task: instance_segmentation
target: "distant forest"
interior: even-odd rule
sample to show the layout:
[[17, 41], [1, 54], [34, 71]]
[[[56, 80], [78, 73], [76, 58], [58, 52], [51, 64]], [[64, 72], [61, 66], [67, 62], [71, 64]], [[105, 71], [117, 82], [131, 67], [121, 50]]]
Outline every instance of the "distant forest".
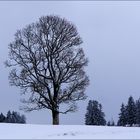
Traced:
[[0, 123], [20, 123], [25, 124], [26, 123], [26, 119], [25, 115], [21, 115], [17, 112], [14, 111], [10, 112], [12, 111], [8, 111], [6, 117], [2, 112], [0, 115]]

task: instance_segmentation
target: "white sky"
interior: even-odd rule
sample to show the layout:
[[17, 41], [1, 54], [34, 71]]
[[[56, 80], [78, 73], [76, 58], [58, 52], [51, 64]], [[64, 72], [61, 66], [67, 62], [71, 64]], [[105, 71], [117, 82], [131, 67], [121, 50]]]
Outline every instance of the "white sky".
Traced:
[[[87, 73], [90, 79], [90, 86], [87, 88], [86, 93], [89, 96], [87, 100], [78, 104], [79, 108], [77, 112], [61, 116], [60, 121], [61, 124], [84, 124], [84, 116], [86, 111], [86, 107], [89, 99], [94, 99], [99, 101], [103, 105], [103, 109], [106, 115], [106, 119], [110, 121], [112, 117], [116, 122], [119, 112], [120, 106], [122, 102], [126, 103], [127, 99], [131, 94], [137, 100], [140, 96], [140, 27], [140, 2], [129, 2], [127, 1], [123, 2], [119, 1], [113, 2], [102, 1], [98, 2], [91, 1], [85, 2], [87, 1], [57, 1], [59, 2], [53, 1], [31, 1], [29, 2], [25, 1], [19, 2], [15, 1], [11, 2], [10, 1], [6, 2], [2, 1], [0, 3], [0, 48], [1, 46], [0, 55], [0, 73], [1, 77], [0, 84], [1, 85], [0, 92], [0, 112], [6, 113], [9, 109], [19, 111], [20, 101], [20, 91], [18, 88], [9, 86], [8, 76], [9, 70], [5, 67], [3, 63], [8, 57], [8, 44], [13, 40], [16, 29], [20, 29], [33, 22], [37, 21], [40, 16], [53, 14], [61, 16], [72, 22], [76, 25], [79, 32], [84, 41], [83, 45], [86, 55], [89, 59], [89, 64], [87, 68]], [[51, 115], [49, 111], [44, 110], [42, 111], [36, 111], [31, 113], [27, 113], [21, 112], [27, 116], [27, 123], [51, 123]]]

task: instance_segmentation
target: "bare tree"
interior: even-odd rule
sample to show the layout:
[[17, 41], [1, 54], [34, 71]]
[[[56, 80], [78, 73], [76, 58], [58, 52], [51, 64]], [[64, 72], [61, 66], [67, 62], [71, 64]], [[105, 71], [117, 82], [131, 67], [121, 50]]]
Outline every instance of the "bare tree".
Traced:
[[[88, 78], [85, 73], [84, 67], [86, 66], [88, 62], [83, 50], [80, 46], [82, 41], [77, 31], [76, 27], [65, 19], [63, 19], [57, 16], [45, 16], [40, 18], [38, 22], [30, 24], [21, 30], [18, 30], [15, 35], [15, 38], [13, 42], [9, 44], [9, 60], [6, 61], [6, 65], [12, 68], [9, 75], [10, 84], [13, 86], [20, 87], [22, 95], [23, 94], [29, 95], [21, 101], [28, 104], [22, 108], [27, 111], [37, 110], [45, 108], [51, 110], [52, 116], [53, 124], [59, 124], [59, 113], [65, 114], [68, 112], [74, 111], [76, 108], [76, 101], [85, 99], [87, 97], [84, 93], [85, 89], [89, 82]], [[62, 110], [61, 111], [60, 105], [64, 103], [68, 107]]]

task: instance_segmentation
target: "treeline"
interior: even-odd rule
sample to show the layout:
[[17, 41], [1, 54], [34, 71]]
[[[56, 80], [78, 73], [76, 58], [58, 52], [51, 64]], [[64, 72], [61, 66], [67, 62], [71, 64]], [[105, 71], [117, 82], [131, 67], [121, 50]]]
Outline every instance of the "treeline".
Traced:
[[85, 115], [85, 124], [88, 125], [100, 125], [117, 126], [139, 126], [140, 128], [140, 99], [139, 99], [135, 101], [134, 100], [132, 96], [131, 95], [128, 99], [128, 101], [126, 105], [125, 105], [122, 103], [120, 110], [119, 116], [117, 124], [116, 125], [113, 119], [112, 120], [107, 122], [105, 119], [105, 113], [103, 112], [102, 105], [95, 100], [90, 100], [87, 107], [87, 111]]
[[119, 119], [117, 125], [120, 126], [140, 126], [140, 97], [138, 100], [134, 101], [133, 97], [131, 95], [128, 100], [128, 103], [125, 105], [122, 103], [119, 115]]
[[8, 111], [6, 115], [6, 117], [2, 112], [0, 115], [0, 123], [20, 123], [25, 124], [26, 122], [26, 117], [24, 115], [20, 115], [20, 113], [14, 111], [10, 112], [12, 111]]

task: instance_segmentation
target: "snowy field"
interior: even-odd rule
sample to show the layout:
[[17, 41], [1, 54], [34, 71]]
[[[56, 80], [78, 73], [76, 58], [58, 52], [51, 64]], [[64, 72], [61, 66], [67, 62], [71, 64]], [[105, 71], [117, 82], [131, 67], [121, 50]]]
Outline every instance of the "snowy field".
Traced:
[[47, 125], [19, 124], [6, 124], [2, 123], [4, 124], [0, 124], [0, 139], [140, 139], [140, 128], [136, 127], [116, 127], [98, 126], [94, 126], [76, 125], [61, 125], [57, 126]]

